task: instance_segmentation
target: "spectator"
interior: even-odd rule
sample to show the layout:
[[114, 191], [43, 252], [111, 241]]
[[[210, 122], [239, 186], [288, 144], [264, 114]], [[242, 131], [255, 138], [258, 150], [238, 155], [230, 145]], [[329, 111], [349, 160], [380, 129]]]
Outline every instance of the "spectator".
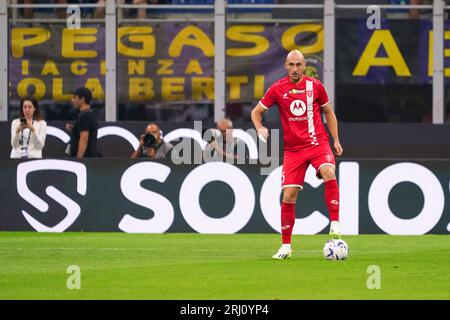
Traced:
[[233, 163], [237, 160], [241, 164], [245, 163], [245, 161], [248, 157], [245, 144], [241, 141], [233, 137], [233, 122], [229, 119], [226, 118], [219, 121], [216, 127], [219, 132], [220, 130], [220, 135], [213, 134], [203, 152], [203, 157], [206, 162], [213, 161], [224, 161]]
[[[419, 19], [420, 17], [419, 10], [417, 9], [410, 9], [409, 14], [410, 18], [413, 19]], [[409, 1], [411, 5], [418, 5], [423, 4], [423, 1], [421, 0], [411, 0]]]
[[[142, 5], [147, 4], [147, 0], [118, 0], [118, 4], [125, 4]], [[106, 8], [102, 7], [101, 8], [97, 8], [97, 10], [95, 13], [94, 17], [97, 18], [103, 18], [105, 13], [105, 9]], [[146, 18], [146, 9], [138, 9], [137, 12], [137, 18], [140, 19]], [[99, 0], [98, 3], [103, 5], [106, 6], [106, 0]], [[136, 10], [132, 9], [128, 12], [136, 12]]]
[[[118, 0], [119, 4], [123, 4], [144, 5], [149, 4], [153, 5], [160, 4], [167, 4], [167, 0]], [[135, 17], [138, 19], [146, 19], [147, 17], [147, 11], [151, 12], [151, 10], [149, 9], [130, 9], [126, 15], [126, 16], [131, 17]], [[100, 18], [104, 16], [104, 8], [100, 8], [96, 11], [95, 16], [96, 18]], [[105, 0], [98, 0], [99, 5], [100, 3], [105, 4]], [[152, 13], [151, 17], [160, 17], [157, 15], [153, 15]]]
[[[83, 17], [95, 17], [96, 14], [99, 10], [104, 12], [104, 8], [100, 7], [96, 7], [98, 8], [80, 8], [82, 18]], [[95, 4], [98, 2], [100, 5], [101, 1], [93, 0], [61, 0], [64, 2], [62, 3], [67, 3], [72, 5], [85, 4]]]
[[140, 142], [139, 147], [135, 150], [131, 156], [132, 159], [143, 157], [148, 158], [153, 160], [158, 159], [167, 159], [171, 150], [173, 147], [173, 145], [164, 141], [161, 137], [161, 132], [159, 126], [151, 122], [146, 128], [144, 133], [140, 137]]
[[[433, 18], [433, 9], [411, 9], [410, 12], [410, 17], [415, 19], [432, 20]], [[434, 1], [432, 0], [409, 0], [410, 4], [419, 5], [434, 5]], [[444, 10], [444, 19], [448, 19], [449, 12], [448, 10]], [[448, 6], [449, 4], [450, 6], [450, 0], [444, 0], [444, 5]]]
[[89, 107], [92, 99], [92, 93], [88, 88], [82, 87], [74, 91], [71, 103], [79, 112], [75, 125], [67, 123], [66, 126], [66, 130], [72, 135], [66, 153], [73, 157], [80, 159], [87, 157], [95, 157], [99, 156], [97, 148], [97, 139], [98, 123], [94, 111]]
[[47, 124], [42, 118], [39, 111], [39, 105], [35, 98], [27, 97], [21, 100], [19, 113], [21, 118], [12, 120], [11, 129], [11, 146], [12, 144], [11, 158], [42, 158], [42, 150], [45, 144], [47, 128]]
[[[148, 9], [147, 12], [147, 14], [149, 18], [163, 18], [164, 16], [165, 15], [161, 14], [160, 10]], [[169, 2], [166, 0], [149, 0], [148, 3], [148, 4], [155, 5], [159, 4], [161, 5], [166, 4]]]
[[[102, 7], [97, 7], [95, 12], [94, 14], [94, 18], [100, 19], [104, 18], [105, 13], [106, 1], [107, 0], [98, 0], [98, 4], [103, 5]], [[123, 2], [120, 0], [119, 0], [119, 2]]]
[[[412, 19], [431, 18], [432, 10], [422, 10], [413, 8], [408, 10], [406, 9], [390, 9], [388, 12], [388, 18], [393, 19], [399, 18], [400, 19], [405, 19], [409, 18]], [[389, 0], [389, 4], [396, 5], [427, 5], [432, 4], [432, 0]]]
[[[34, 9], [30, 8], [24, 8], [23, 12], [24, 18], [28, 19], [39, 18], [46, 19], [54, 17], [55, 8], [38, 8]], [[23, 0], [23, 4], [47, 4], [52, 2], [48, 0]], [[58, 9], [56, 12], [57, 17], [61, 19], [66, 19], [66, 10], [62, 9]], [[61, 4], [66, 3], [66, 0], [56, 0], [52, 3]]]

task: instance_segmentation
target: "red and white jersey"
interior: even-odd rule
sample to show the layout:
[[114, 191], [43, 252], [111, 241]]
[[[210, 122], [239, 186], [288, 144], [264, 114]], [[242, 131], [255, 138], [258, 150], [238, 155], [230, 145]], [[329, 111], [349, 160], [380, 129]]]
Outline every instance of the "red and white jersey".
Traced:
[[330, 101], [324, 87], [320, 80], [303, 75], [302, 80], [296, 84], [291, 82], [287, 76], [274, 83], [267, 91], [264, 96], [260, 101], [260, 104], [267, 109], [274, 105], [278, 105], [284, 132], [284, 146], [285, 150], [295, 150], [310, 146], [314, 146], [325, 143], [329, 143], [328, 134], [323, 125], [321, 114], [321, 107], [326, 105]]

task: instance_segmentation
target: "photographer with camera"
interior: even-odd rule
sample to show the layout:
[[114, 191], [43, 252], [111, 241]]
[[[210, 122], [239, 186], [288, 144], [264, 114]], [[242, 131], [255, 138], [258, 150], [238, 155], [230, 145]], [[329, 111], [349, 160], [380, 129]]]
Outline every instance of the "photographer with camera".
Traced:
[[[215, 129], [219, 134], [215, 134], [213, 133], [208, 143], [203, 152], [203, 156], [206, 162], [215, 161], [243, 164], [248, 158], [248, 153], [244, 143], [233, 136], [233, 124], [231, 120], [226, 117], [218, 122]], [[213, 128], [208, 130], [214, 130]]]
[[42, 158], [42, 150], [45, 144], [47, 129], [47, 125], [40, 115], [38, 102], [35, 98], [27, 97], [21, 100], [19, 113], [21, 118], [17, 119], [13, 119], [11, 126], [11, 141], [12, 149], [10, 157], [13, 158]]
[[131, 158], [134, 159], [141, 157], [145, 157], [153, 160], [158, 159], [167, 159], [171, 150], [173, 147], [173, 145], [164, 141], [161, 137], [161, 132], [159, 127], [156, 124], [152, 123], [146, 127], [145, 132], [140, 138], [140, 143], [138, 148], [132, 154]]

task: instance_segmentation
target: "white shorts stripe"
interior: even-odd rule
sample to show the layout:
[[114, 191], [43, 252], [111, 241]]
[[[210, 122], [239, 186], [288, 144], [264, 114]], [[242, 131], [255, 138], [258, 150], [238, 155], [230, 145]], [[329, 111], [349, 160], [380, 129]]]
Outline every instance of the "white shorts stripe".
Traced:
[[300, 188], [301, 191], [303, 188], [303, 186], [302, 185], [294, 184], [288, 184], [290, 185], [286, 185], [282, 186], [282, 189], [288, 187], [296, 187]]

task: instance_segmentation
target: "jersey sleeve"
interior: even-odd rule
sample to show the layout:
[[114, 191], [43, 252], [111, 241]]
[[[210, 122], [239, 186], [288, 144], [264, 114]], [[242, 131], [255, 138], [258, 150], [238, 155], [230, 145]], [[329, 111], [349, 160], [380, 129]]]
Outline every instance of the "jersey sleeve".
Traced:
[[324, 106], [330, 101], [325, 89], [324, 86], [321, 81], [318, 81], [318, 95], [317, 100], [320, 106], [322, 107]]
[[88, 131], [90, 131], [91, 125], [90, 120], [87, 114], [82, 114], [79, 118], [79, 132]]
[[268, 109], [276, 103], [276, 97], [275, 90], [274, 86], [271, 86], [266, 92], [262, 98], [259, 102], [265, 109]]

